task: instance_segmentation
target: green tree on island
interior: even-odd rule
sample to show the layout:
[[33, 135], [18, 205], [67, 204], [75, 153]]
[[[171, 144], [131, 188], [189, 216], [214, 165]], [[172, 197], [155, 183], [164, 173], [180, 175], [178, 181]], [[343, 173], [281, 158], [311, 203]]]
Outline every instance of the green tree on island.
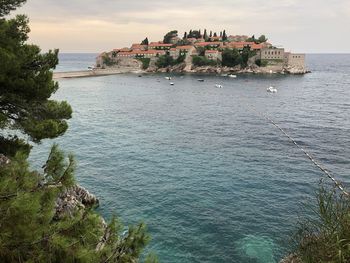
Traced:
[[171, 39], [174, 37], [178, 36], [178, 32], [177, 30], [173, 30], [169, 32], [164, 36], [163, 43], [167, 44], [171, 43]]
[[[52, 71], [58, 63], [58, 50], [43, 54], [38, 46], [27, 44], [29, 30], [27, 16], [19, 15], [10, 20], [4, 17], [23, 4], [26, 0], [5, 0], [0, 2], [0, 129], [0, 217], [0, 262], [136, 262], [149, 239], [144, 224], [132, 226], [122, 235], [123, 228], [115, 218], [107, 225], [101, 216], [94, 211], [94, 205], [75, 206], [69, 211], [58, 211], [58, 202], [75, 184], [74, 176], [75, 162], [72, 156], [67, 157], [54, 145], [42, 172], [30, 170], [27, 158], [31, 147], [27, 139], [37, 143], [46, 138], [54, 138], [65, 133], [68, 127], [67, 120], [71, 118], [72, 110], [67, 102], [59, 102], [49, 99], [57, 90], [59, 85], [52, 79]], [[152, 255], [147, 261], [152, 262], [157, 261]]]
[[141, 45], [149, 45], [149, 41], [147, 37], [141, 42]]

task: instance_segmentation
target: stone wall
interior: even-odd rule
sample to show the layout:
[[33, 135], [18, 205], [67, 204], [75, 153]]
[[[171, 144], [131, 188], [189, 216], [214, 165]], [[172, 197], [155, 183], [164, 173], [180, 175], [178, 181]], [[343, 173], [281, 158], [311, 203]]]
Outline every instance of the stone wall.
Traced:
[[284, 60], [284, 53], [285, 53], [283, 48], [264, 48], [263, 50], [262, 48], [260, 55], [261, 53], [261, 60]]
[[305, 69], [305, 54], [297, 54], [291, 53], [288, 55], [288, 59], [287, 64], [289, 67], [293, 67], [303, 69]]

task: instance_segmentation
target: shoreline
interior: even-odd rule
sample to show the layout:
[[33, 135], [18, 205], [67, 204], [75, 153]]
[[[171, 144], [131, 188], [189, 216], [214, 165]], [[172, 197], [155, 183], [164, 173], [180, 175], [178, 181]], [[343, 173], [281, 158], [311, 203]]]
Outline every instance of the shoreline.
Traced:
[[105, 69], [85, 70], [77, 71], [55, 72], [53, 74], [53, 79], [56, 80], [63, 79], [84, 78], [105, 76], [123, 74], [143, 74], [166, 73], [175, 73], [196, 74], [220, 74], [224, 73], [235, 74], [243, 74], [266, 75], [273, 75], [277, 74], [286, 75], [301, 75], [306, 74], [311, 72], [307, 71], [302, 73], [288, 73], [275, 71], [273, 72], [259, 72], [252, 70], [227, 71], [219, 72], [215, 70], [200, 70], [204, 68], [197, 68], [197, 70], [185, 71], [180, 70], [180, 71], [173, 70], [167, 71], [166, 69], [154, 71], [150, 71], [138, 69]]
[[136, 74], [145, 73], [144, 71], [140, 70], [133, 70], [123, 69], [125, 70], [119, 69], [97, 69], [93, 70], [85, 70], [75, 71], [57, 72], [53, 72], [53, 80], [64, 79], [78, 78], [95, 77], [104, 76], [121, 74], [128, 73], [134, 73]]

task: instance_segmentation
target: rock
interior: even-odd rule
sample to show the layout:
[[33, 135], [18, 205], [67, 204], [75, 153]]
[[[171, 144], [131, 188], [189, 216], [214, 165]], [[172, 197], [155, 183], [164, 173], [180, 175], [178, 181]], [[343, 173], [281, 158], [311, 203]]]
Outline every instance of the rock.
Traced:
[[0, 166], [2, 166], [6, 165], [10, 163], [10, 159], [5, 156], [6, 155], [0, 154]]
[[290, 254], [290, 255], [281, 260], [279, 263], [302, 263], [302, 260], [295, 254]]
[[60, 194], [56, 202], [56, 213], [55, 218], [59, 219], [65, 216], [73, 216], [77, 212], [86, 208], [87, 207], [92, 207], [99, 204], [99, 200], [95, 196], [91, 194], [84, 188], [80, 186], [75, 185], [64, 192]]
[[285, 73], [294, 74], [305, 74], [311, 72], [307, 70], [303, 67], [292, 67], [288, 66], [283, 69]]

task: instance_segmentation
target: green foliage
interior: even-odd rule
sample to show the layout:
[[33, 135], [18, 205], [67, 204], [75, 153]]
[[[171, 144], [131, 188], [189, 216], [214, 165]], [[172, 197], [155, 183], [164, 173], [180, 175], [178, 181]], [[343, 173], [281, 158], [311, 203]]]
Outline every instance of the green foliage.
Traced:
[[148, 68], [150, 63], [150, 60], [152, 59], [148, 58], [138, 58], [138, 61], [139, 59], [142, 63], [142, 69], [144, 69], [144, 70]]
[[[1, 179], [0, 184], [0, 223], [1, 227], [0, 236], [0, 254], [1, 262], [124, 262], [132, 262], [138, 259], [143, 249], [149, 240], [144, 223], [137, 226], [130, 226], [126, 236], [121, 236], [122, 227], [116, 219], [112, 219], [107, 228], [103, 225], [101, 217], [91, 208], [79, 208], [74, 213], [68, 214], [58, 219], [55, 207], [59, 195], [74, 184], [74, 177], [75, 163], [72, 155], [67, 159], [61, 151], [54, 145], [42, 173], [29, 170], [29, 165], [26, 160], [26, 155], [18, 154], [11, 160], [10, 164], [0, 166]], [[98, 246], [104, 235], [106, 237], [103, 246]]]
[[253, 35], [253, 36], [247, 39], [246, 41], [249, 42], [253, 42], [257, 44], [258, 44], [262, 43], [267, 42], [268, 39], [267, 39], [265, 35], [261, 35], [257, 40], [255, 37], [255, 35]]
[[165, 54], [167, 55], [164, 55], [160, 56], [156, 62], [156, 66], [159, 68], [166, 68], [166, 67], [174, 65], [175, 63], [175, 62], [172, 56]]
[[177, 36], [178, 35], [178, 31], [176, 30], [174, 30], [169, 32], [164, 36], [163, 43], [168, 44], [170, 43], [172, 38]]
[[238, 65], [242, 64], [242, 57], [240, 53], [239, 53], [237, 49], [225, 49], [222, 53], [222, 65], [225, 66], [230, 67], [234, 67]]
[[0, 136], [0, 153], [9, 157], [14, 157], [18, 151], [19, 151], [28, 156], [32, 147], [28, 144], [27, 144], [25, 140], [21, 139], [14, 135], [15, 136], [10, 136], [6, 138]]
[[188, 34], [187, 38], [194, 38], [198, 39], [201, 38], [201, 34], [200, 30], [190, 30], [189, 34]]
[[258, 42], [261, 43], [267, 42], [268, 39], [264, 36], [266, 35], [262, 35], [258, 38]]
[[149, 45], [149, 41], [147, 37], [141, 42], [141, 45]]
[[18, 7], [22, 5], [22, 4], [26, 2], [26, 0], [1, 0], [0, 3], [0, 18], [4, 16], [9, 14], [10, 12], [14, 10]]
[[204, 56], [205, 54], [206, 48], [204, 47], [199, 46], [195, 48], [197, 49], [196, 50], [198, 54], [198, 56]]
[[350, 198], [342, 193], [340, 193], [338, 189], [333, 188], [329, 189], [322, 185], [321, 186], [317, 194], [317, 204], [308, 206], [307, 208], [307, 212], [313, 212], [312, 216], [308, 217], [300, 223], [300, 226], [296, 240], [298, 248], [297, 253], [303, 261], [308, 263], [329, 262], [350, 262]]
[[268, 61], [259, 59], [258, 58], [255, 62], [256, 65], [260, 67], [266, 67], [268, 65]]
[[[71, 118], [72, 111], [70, 106], [65, 102], [60, 103], [49, 99], [58, 89], [58, 84], [51, 79], [53, 75], [52, 71], [58, 63], [58, 50], [42, 53], [38, 46], [27, 44], [29, 30], [27, 17], [23, 15], [18, 15], [12, 19], [0, 19], [0, 120], [0, 129], [6, 129], [8, 136], [0, 135], [0, 141], [3, 146], [0, 151], [8, 155], [12, 155], [23, 146], [24, 140], [19, 143], [14, 143], [11, 133], [23, 138], [38, 142], [46, 138], [54, 138], [63, 134], [67, 129], [67, 120]], [[25, 1], [0, 1], [0, 15], [6, 14]], [[5, 151], [4, 149], [11, 150], [11, 152]], [[18, 149], [12, 147], [20, 146]], [[11, 147], [6, 147], [7, 143]], [[15, 140], [19, 142], [20, 138]]]
[[247, 67], [249, 58], [250, 58], [251, 50], [250, 52], [250, 47], [248, 46], [249, 47], [244, 47], [241, 54], [241, 65], [243, 68]]
[[209, 59], [203, 56], [193, 56], [192, 61], [193, 65], [198, 66], [216, 66], [217, 64], [217, 62]]
[[175, 60], [175, 64], [179, 64], [184, 62], [186, 57], [186, 54], [182, 55], [181, 55]]
[[104, 55], [102, 59], [103, 59], [103, 64], [110, 67], [115, 65], [117, 64], [115, 60], [110, 57], [110, 56], [106, 54], [107, 55]]
[[227, 41], [228, 37], [227, 38], [226, 30], [224, 30], [222, 34], [222, 39], [223, 41]]

